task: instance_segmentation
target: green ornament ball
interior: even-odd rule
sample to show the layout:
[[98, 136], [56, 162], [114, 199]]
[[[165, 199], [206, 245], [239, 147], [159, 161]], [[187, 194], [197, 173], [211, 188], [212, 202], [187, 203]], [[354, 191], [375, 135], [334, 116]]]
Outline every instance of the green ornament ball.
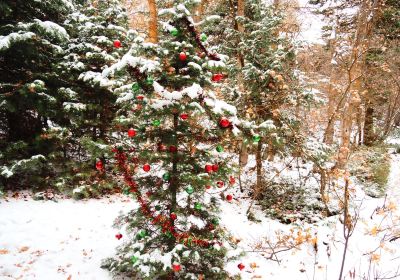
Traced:
[[154, 81], [155, 80], [151, 77], [147, 77], [146, 82], [147, 85], [152, 85]]
[[163, 178], [165, 181], [169, 181], [171, 177], [169, 173], [168, 172], [163, 174]]
[[223, 152], [224, 149], [223, 148], [221, 145], [219, 145], [216, 147], [216, 151], [219, 152]]
[[219, 220], [217, 218], [213, 218], [211, 221], [213, 225], [218, 225], [219, 224]]
[[129, 195], [130, 193], [129, 189], [128, 188], [124, 188], [123, 191], [124, 196], [125, 195]]
[[153, 122], [153, 126], [157, 126], [156, 127], [160, 126], [161, 122], [160, 120], [154, 120]]
[[140, 85], [139, 84], [135, 82], [135, 83], [132, 84], [132, 89], [135, 93], [136, 92], [140, 90]]
[[170, 30], [170, 34], [174, 36], [178, 36], [179, 35], [179, 31], [175, 28], [171, 29], [173, 30]]
[[203, 33], [200, 35], [200, 38], [203, 43], [204, 42], [207, 40], [207, 35]]
[[144, 230], [141, 230], [138, 234], [138, 235], [140, 238], [144, 238], [147, 234], [148, 233]]
[[258, 142], [261, 140], [261, 136], [257, 134], [258, 135], [254, 135], [253, 138], [253, 142], [257, 143]]
[[192, 186], [188, 186], [186, 189], [186, 191], [189, 195], [194, 193], [194, 188]]
[[134, 256], [132, 256], [131, 259], [131, 263], [134, 264], [138, 261], [138, 257]]
[[202, 208], [202, 207], [201, 203], [196, 202], [194, 205], [194, 208], [197, 210], [201, 210]]

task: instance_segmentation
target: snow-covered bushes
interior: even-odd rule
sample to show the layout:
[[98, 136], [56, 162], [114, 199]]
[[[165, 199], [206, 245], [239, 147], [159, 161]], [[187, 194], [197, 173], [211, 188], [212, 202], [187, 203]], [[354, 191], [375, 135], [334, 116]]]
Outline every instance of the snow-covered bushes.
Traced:
[[360, 184], [364, 185], [364, 190], [369, 196], [376, 197], [380, 197], [384, 195], [386, 191], [386, 187], [390, 170], [390, 158], [388, 155], [388, 147], [383, 144], [378, 146], [368, 147], [360, 147], [352, 154], [349, 166], [351, 174], [356, 177]]

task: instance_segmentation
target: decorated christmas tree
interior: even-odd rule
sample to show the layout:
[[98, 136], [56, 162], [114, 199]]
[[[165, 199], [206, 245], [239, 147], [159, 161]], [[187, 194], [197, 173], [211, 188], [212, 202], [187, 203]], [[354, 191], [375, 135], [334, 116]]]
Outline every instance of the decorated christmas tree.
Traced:
[[219, 225], [219, 204], [224, 200], [231, 202], [235, 199], [231, 191], [236, 185], [230, 164], [223, 153], [225, 144], [237, 131], [236, 108], [218, 99], [215, 93], [210, 89], [218, 84], [224, 76], [225, 56], [208, 50], [205, 35], [198, 32], [188, 10], [198, 1], [176, 1], [173, 7], [159, 11], [161, 33], [158, 44], [146, 43], [143, 38], [137, 37], [131, 49], [120, 62], [102, 72], [106, 76], [116, 76], [126, 70], [131, 74], [132, 82], [116, 91], [120, 94], [119, 101], [132, 110], [123, 110], [117, 119], [122, 128], [120, 142], [114, 150], [118, 168], [123, 174], [126, 187], [125, 193], [135, 198], [140, 207], [116, 219], [116, 226], [127, 230], [127, 237], [120, 233], [115, 236], [123, 242], [115, 258], [106, 260], [104, 266], [113, 271], [122, 272], [143, 279], [226, 279], [227, 273], [223, 267], [227, 259], [227, 234]]

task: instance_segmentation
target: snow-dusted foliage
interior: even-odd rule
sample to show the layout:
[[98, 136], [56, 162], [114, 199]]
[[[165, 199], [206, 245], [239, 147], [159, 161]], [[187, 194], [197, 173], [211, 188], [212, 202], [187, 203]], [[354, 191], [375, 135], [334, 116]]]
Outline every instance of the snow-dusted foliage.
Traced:
[[33, 1], [15, 4], [15, 1], [3, 1], [0, 5], [1, 17], [0, 54], [0, 105], [1, 140], [0, 147], [2, 154], [0, 160], [2, 183], [8, 187], [15, 188], [22, 185], [32, 186], [38, 183], [42, 184], [46, 180], [47, 174], [54, 167], [44, 163], [44, 159], [49, 160], [54, 147], [46, 132], [47, 121], [57, 122], [59, 117], [58, 96], [55, 89], [57, 82], [55, 77], [54, 68], [63, 54], [65, 46], [69, 40], [69, 35], [62, 25], [64, 18], [74, 7], [71, 0], [49, 0], [47, 1]]
[[[232, 246], [226, 239], [227, 234], [219, 224], [218, 214], [220, 203], [226, 199], [231, 201], [230, 188], [236, 186], [231, 164], [221, 150], [232, 131], [239, 131], [240, 121], [237, 117], [237, 109], [218, 98], [212, 87], [217, 86], [224, 63], [224, 56], [209, 52], [198, 39], [197, 32], [193, 27], [188, 7], [181, 3], [160, 12], [161, 26], [168, 26], [160, 35], [158, 44], [147, 44], [144, 38], [136, 37], [131, 49], [120, 61], [103, 71], [104, 78], [116, 79], [125, 72], [131, 74], [131, 81], [116, 90], [120, 97], [117, 102], [126, 110], [120, 110], [115, 122], [126, 131], [119, 135], [119, 142], [114, 150], [119, 169], [123, 174], [126, 186], [125, 193], [136, 197], [141, 206], [139, 211], [135, 210], [118, 218], [115, 226], [127, 229], [128, 234], [116, 257], [105, 261], [104, 266], [115, 272], [136, 276], [142, 279], [196, 279], [203, 277], [207, 279], [223, 279], [228, 275], [223, 265], [230, 257], [225, 254]], [[206, 191], [206, 186], [218, 186], [219, 191]], [[133, 162], [136, 171], [132, 172], [127, 162]], [[213, 165], [213, 171], [208, 170]]]
[[18, 173], [30, 172], [28, 173], [30, 173], [40, 169], [43, 165], [46, 158], [42, 155], [35, 155], [28, 159], [19, 160], [14, 162], [12, 162], [10, 166], [0, 166], [0, 175], [7, 179], [19, 174]]
[[[115, 113], [118, 109], [114, 90], [124, 84], [127, 75], [121, 75], [117, 78], [111, 79], [102, 75], [102, 71], [118, 61], [129, 48], [133, 37], [134, 32], [129, 30], [127, 15], [121, 1], [117, 0], [109, 1], [88, 1], [80, 5], [76, 4], [76, 9], [65, 18], [63, 25], [69, 38], [61, 60], [56, 67], [57, 78], [62, 86], [56, 89], [61, 102], [59, 106], [63, 113], [63, 129], [52, 129], [48, 131], [55, 139], [64, 145], [64, 154], [68, 158], [67, 162], [72, 164], [76, 160], [80, 165], [80, 172], [72, 174], [66, 173], [65, 179], [58, 182], [61, 189], [73, 188], [79, 183], [79, 188], [83, 188], [82, 192], [72, 192], [74, 197], [81, 198], [100, 193], [103, 185], [106, 190], [109, 184], [106, 174], [101, 172], [106, 168], [105, 159], [111, 149], [112, 127]], [[104, 169], [97, 167], [98, 173], [93, 176], [96, 164], [100, 160], [104, 161]], [[45, 27], [52, 27], [44, 22]]]

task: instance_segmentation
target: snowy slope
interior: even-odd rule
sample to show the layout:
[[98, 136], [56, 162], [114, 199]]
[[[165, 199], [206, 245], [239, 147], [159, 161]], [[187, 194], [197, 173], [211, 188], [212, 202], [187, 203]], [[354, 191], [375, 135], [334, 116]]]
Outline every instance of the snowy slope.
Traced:
[[[112, 277], [100, 267], [101, 260], [113, 255], [115, 248], [120, 242], [115, 237], [116, 231], [112, 228], [112, 224], [119, 211], [127, 211], [137, 206], [135, 202], [122, 196], [114, 196], [98, 200], [81, 201], [61, 200], [59, 202], [16, 199], [0, 200], [0, 279], [81, 280], [108, 280]], [[238, 243], [238, 251], [246, 251], [246, 255], [227, 265], [227, 269], [234, 275], [239, 273], [243, 279], [257, 279], [280, 280], [289, 279], [304, 280], [309, 279], [324, 280], [337, 279], [343, 248], [343, 227], [337, 215], [313, 224], [285, 225], [266, 217], [254, 206], [254, 214], [261, 222], [249, 221], [245, 215], [250, 202], [247, 198], [240, 198], [239, 191], [233, 203], [224, 202], [222, 206], [221, 223], [232, 235]], [[397, 206], [400, 201], [400, 155], [393, 155], [387, 198], [375, 199], [366, 196], [357, 185], [353, 196], [357, 204], [361, 204], [361, 216], [351, 240], [344, 272], [347, 278], [355, 271], [356, 279], [369, 272], [392, 276], [400, 264], [400, 239], [390, 242], [390, 239], [400, 233], [400, 210]], [[275, 251], [284, 250], [271, 259], [272, 250], [268, 246], [268, 242], [273, 247], [280, 238], [287, 238], [287, 244], [293, 245], [293, 249], [285, 251], [285, 246], [277, 247]], [[241, 262], [246, 267], [240, 272], [237, 266]]]

